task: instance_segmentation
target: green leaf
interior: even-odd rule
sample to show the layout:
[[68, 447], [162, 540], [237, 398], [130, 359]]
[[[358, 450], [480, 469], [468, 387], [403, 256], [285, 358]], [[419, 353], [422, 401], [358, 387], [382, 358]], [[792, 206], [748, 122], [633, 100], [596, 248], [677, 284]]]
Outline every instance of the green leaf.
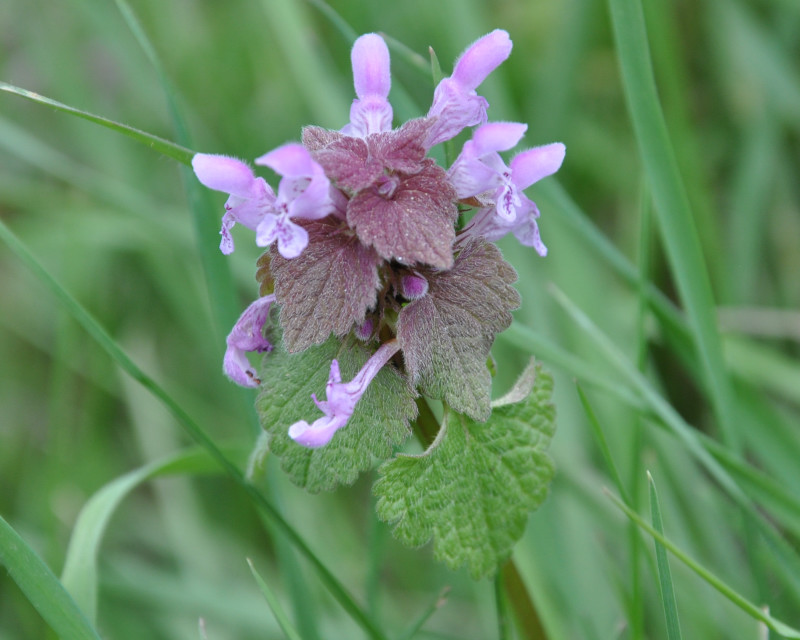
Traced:
[[359, 402], [346, 427], [337, 432], [329, 444], [317, 449], [310, 449], [297, 444], [287, 435], [288, 427], [300, 420], [312, 421], [321, 414], [311, 398], [312, 393], [322, 400], [333, 358], [338, 360], [343, 380], [351, 380], [371, 355], [371, 351], [351, 338], [344, 341], [332, 338], [322, 345], [311, 347], [300, 353], [289, 355], [281, 344], [265, 356], [261, 370], [262, 390], [255, 403], [263, 428], [271, 434], [270, 450], [282, 459], [282, 466], [293, 482], [311, 492], [331, 490], [340, 484], [352, 484], [360, 472], [371, 468], [374, 458], [384, 460], [390, 456], [393, 449], [404, 441], [410, 433], [409, 421], [414, 420], [417, 411], [413, 392], [401, 375], [390, 365], [386, 365], [376, 376]]
[[99, 640], [100, 637], [49, 568], [6, 521], [0, 516], [0, 564], [4, 565], [11, 576], [33, 605], [61, 639], [68, 640]]
[[476, 420], [486, 420], [490, 413], [491, 376], [486, 364], [495, 335], [508, 327], [512, 320], [510, 311], [520, 305], [520, 296], [510, 284], [516, 281], [517, 275], [495, 246], [478, 239], [466, 245], [456, 258], [453, 268], [447, 271], [419, 270], [428, 279], [429, 287], [427, 295], [410, 303], [398, 313], [397, 336], [402, 348], [406, 369], [425, 395], [443, 400], [456, 410]]
[[273, 613], [287, 640], [303, 640], [283, 609], [276, 595], [256, 570], [252, 561], [248, 557], [247, 562], [252, 574], [269, 606]]
[[31, 91], [8, 84], [0, 80], [0, 90], [15, 94], [26, 99], [51, 107], [63, 112], [71, 114], [118, 132], [146, 145], [154, 150], [174, 159], [186, 165], [190, 165], [193, 156], [195, 152], [159, 137], [129, 126], [64, 104]]
[[[665, 547], [656, 539], [655, 547], [661, 597], [667, 626], [667, 637], [671, 640], [682, 640], [675, 595], [667, 553]], [[654, 528], [659, 534], [664, 535], [660, 506], [654, 480], [648, 471], [648, 478], [650, 490], [651, 518]]]
[[93, 623], [96, 619], [98, 574], [97, 567], [97, 555], [106, 527], [118, 505], [134, 489], [142, 483], [156, 476], [181, 473], [197, 473], [220, 472], [219, 467], [207, 453], [201, 450], [193, 450], [179, 453], [134, 470], [110, 482], [92, 496], [82, 509], [73, 529], [62, 575], [63, 584]]
[[523, 533], [528, 514], [543, 502], [555, 469], [546, 452], [555, 430], [555, 411], [551, 401], [553, 384], [551, 376], [532, 361], [509, 394], [493, 404], [493, 411], [487, 423], [479, 423], [448, 410], [438, 435], [427, 451], [420, 455], [400, 455], [380, 467], [381, 478], [373, 489], [378, 497], [377, 510], [379, 518], [394, 524], [393, 534], [408, 546], [421, 546], [433, 537], [435, 556], [453, 569], [466, 564], [475, 579], [491, 574], [500, 562], [509, 555], [514, 544]]

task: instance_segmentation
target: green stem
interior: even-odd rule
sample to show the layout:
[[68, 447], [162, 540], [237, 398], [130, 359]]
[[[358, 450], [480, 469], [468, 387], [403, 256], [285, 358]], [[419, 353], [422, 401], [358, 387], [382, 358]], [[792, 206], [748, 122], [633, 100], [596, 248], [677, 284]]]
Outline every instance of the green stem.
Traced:
[[[535, 605], [523, 581], [513, 558], [510, 558], [502, 567], [498, 567], [498, 574], [495, 584], [496, 590], [504, 590], [506, 597], [519, 621], [523, 636], [527, 640], [546, 640], [547, 636], [542, 624]], [[423, 446], [427, 448], [433, 442], [440, 427], [439, 423], [429, 405], [427, 399], [420, 397], [417, 402], [419, 409], [419, 415], [415, 424], [415, 433]], [[505, 636], [501, 634], [500, 638], [506, 638], [508, 630], [507, 619], [503, 619], [501, 603], [501, 593], [497, 591], [496, 595], [498, 606], [498, 623]]]
[[504, 585], [504, 572], [503, 567], [499, 567], [493, 581], [496, 609], [498, 632], [498, 640], [507, 640], [510, 638], [509, 621], [506, 614], [507, 610], [506, 595]]
[[513, 558], [508, 560], [503, 569], [503, 582], [507, 597], [514, 611], [524, 638], [528, 640], [546, 640], [548, 636], [534, 603], [531, 599], [526, 586], [519, 572], [515, 562]]

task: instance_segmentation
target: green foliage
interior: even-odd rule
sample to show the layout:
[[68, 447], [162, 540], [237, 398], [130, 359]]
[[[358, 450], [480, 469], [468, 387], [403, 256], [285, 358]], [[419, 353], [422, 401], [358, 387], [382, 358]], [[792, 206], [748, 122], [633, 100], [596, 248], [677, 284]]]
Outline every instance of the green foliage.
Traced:
[[444, 272], [422, 271], [429, 280], [428, 294], [403, 308], [398, 317], [397, 336], [403, 350], [406, 367], [412, 379], [426, 395], [443, 400], [457, 411], [477, 420], [486, 420], [490, 412], [491, 376], [486, 363], [495, 335], [511, 325], [511, 311], [520, 305], [520, 296], [511, 285], [518, 277], [495, 246], [482, 240], [476, 240], [468, 244], [457, 256], [453, 268]]
[[2, 517], [0, 517], [0, 565], [5, 567], [10, 575], [54, 631], [65, 640], [99, 640], [100, 636], [88, 621], [79, 608], [49, 568], [36, 553]]
[[321, 345], [313, 346], [298, 354], [290, 354], [280, 345], [264, 356], [260, 372], [263, 385], [256, 404], [263, 428], [271, 434], [270, 450], [281, 458], [282, 466], [293, 482], [311, 492], [333, 490], [338, 484], [352, 484], [361, 472], [372, 467], [374, 458], [387, 459], [394, 447], [402, 443], [410, 433], [409, 421], [417, 417], [413, 393], [399, 374], [389, 365], [380, 370], [359, 402], [346, 427], [338, 431], [327, 446], [311, 450], [294, 442], [287, 434], [288, 428], [299, 419], [311, 422], [322, 414], [311, 399], [311, 393], [322, 401], [332, 359], [338, 359], [343, 380], [351, 380], [371, 355], [369, 349], [352, 339], [342, 342], [334, 337]]
[[279, 624], [283, 633], [287, 640], [302, 640], [298, 632], [294, 627], [282, 607], [278, 599], [273, 591], [257, 571], [252, 561], [248, 559], [249, 568], [272, 612]]
[[98, 569], [97, 564], [100, 545], [111, 517], [125, 497], [140, 484], [156, 476], [181, 473], [211, 473], [219, 470], [208, 455], [202, 451], [192, 450], [187, 452], [181, 452], [164, 460], [158, 461], [130, 472], [110, 482], [94, 495], [83, 507], [74, 526], [61, 578], [62, 583], [82, 609], [90, 621], [96, 622], [98, 582]]
[[[660, 542], [656, 541], [655, 545], [661, 597], [666, 621], [668, 640], [682, 640], [677, 606], [671, 572], [666, 550]], [[663, 525], [661, 517], [661, 511], [654, 479], [648, 474], [650, 497], [652, 526], [659, 534], [664, 535]]]
[[513, 546], [522, 534], [528, 515], [544, 501], [555, 469], [546, 452], [555, 430], [555, 411], [551, 401], [553, 384], [551, 376], [537, 364], [531, 363], [510, 393], [494, 405], [490, 418], [484, 423], [478, 423], [463, 415], [447, 410], [438, 436], [422, 455], [402, 455], [380, 466], [381, 478], [373, 489], [378, 498], [378, 517], [393, 524], [393, 534], [406, 545], [417, 547], [434, 538], [434, 555], [453, 569], [466, 564], [475, 579], [491, 574], [510, 553]]

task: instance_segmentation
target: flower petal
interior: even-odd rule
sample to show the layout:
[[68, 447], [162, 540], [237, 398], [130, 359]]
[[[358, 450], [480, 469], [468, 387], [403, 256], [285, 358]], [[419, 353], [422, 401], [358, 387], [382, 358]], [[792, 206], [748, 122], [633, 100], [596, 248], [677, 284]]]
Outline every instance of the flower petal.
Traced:
[[254, 198], [259, 196], [259, 190], [256, 178], [251, 168], [245, 163], [237, 159], [221, 155], [203, 154], [198, 152], [192, 159], [192, 166], [197, 177], [202, 184], [209, 188], [244, 198]]
[[556, 172], [562, 165], [565, 155], [565, 145], [561, 143], [553, 143], [551, 144], [537, 147], [520, 153], [513, 158], [510, 164], [512, 172], [512, 179], [519, 189], [525, 189], [539, 180]]
[[390, 131], [392, 129], [393, 111], [389, 102], [383, 98], [376, 96], [369, 96], [365, 98], [353, 100], [350, 111], [350, 123], [343, 128], [341, 132], [346, 135], [363, 138], [370, 134]]
[[315, 162], [306, 148], [298, 143], [289, 143], [273, 150], [261, 156], [255, 160], [256, 164], [269, 167], [281, 175], [287, 177], [311, 177], [323, 171], [320, 166]]
[[288, 435], [299, 444], [309, 448], [319, 448], [329, 443], [336, 431], [346, 425], [349, 417], [341, 416], [329, 417], [331, 416], [322, 416], [316, 420], [310, 425], [305, 421], [302, 420], [295, 423], [289, 428]]
[[[278, 251], [284, 258], [289, 259], [298, 257], [308, 245], [309, 236], [306, 230], [293, 222], [287, 217], [276, 218], [276, 222], [273, 233], [278, 242]], [[259, 246], [267, 246], [271, 242]]]
[[512, 43], [506, 31], [497, 29], [477, 40], [464, 51], [456, 63], [452, 77], [464, 88], [470, 90], [476, 89], [494, 69], [509, 57], [512, 47]]
[[356, 95], [361, 99], [371, 96], [377, 96], [387, 98], [391, 87], [390, 66], [390, 57], [388, 48], [383, 38], [376, 34], [371, 33], [363, 35], [356, 40], [351, 51], [351, 57]]
[[230, 231], [236, 222], [235, 217], [228, 210], [222, 219], [222, 224], [220, 232], [221, 237], [220, 246], [221, 252], [225, 255], [231, 254], [234, 250], [234, 242]]
[[482, 156], [492, 152], [506, 151], [517, 145], [528, 128], [527, 124], [510, 122], [492, 122], [481, 126], [476, 129], [473, 135], [472, 140], [474, 147], [474, 152], [476, 156]]
[[251, 365], [246, 356], [246, 352], [263, 352], [272, 350], [272, 345], [263, 335], [263, 329], [268, 319], [270, 307], [275, 300], [275, 294], [270, 294], [255, 301], [244, 311], [237, 321], [226, 339], [227, 347], [223, 362], [223, 371], [232, 380], [244, 387], [257, 387], [260, 383], [255, 370]]

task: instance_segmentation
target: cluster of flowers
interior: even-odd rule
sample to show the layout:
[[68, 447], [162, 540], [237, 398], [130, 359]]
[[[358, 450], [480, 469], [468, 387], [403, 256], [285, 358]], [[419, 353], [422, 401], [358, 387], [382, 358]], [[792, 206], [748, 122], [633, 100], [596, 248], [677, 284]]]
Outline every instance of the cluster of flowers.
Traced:
[[[291, 438], [308, 447], [324, 446], [347, 423], [364, 391], [380, 369], [403, 352], [401, 367], [411, 384], [437, 376], [433, 369], [442, 363], [435, 344], [421, 344], [437, 337], [430, 309], [445, 302], [455, 309], [459, 300], [473, 297], [471, 315], [481, 316], [480, 305], [492, 306], [491, 291], [502, 291], [504, 309], [498, 318], [449, 331], [475, 337], [475, 356], [483, 367], [495, 334], [511, 322], [508, 313], [519, 301], [509, 284], [517, 277], [491, 244], [510, 232], [523, 244], [545, 255], [537, 224], [539, 211], [523, 190], [559, 169], [565, 154], [564, 144], [554, 143], [518, 153], [507, 165], [499, 154], [516, 146], [528, 128], [524, 123], [487, 122], [488, 102], [476, 93], [477, 86], [511, 53], [512, 44], [506, 31], [496, 30], [475, 41], [457, 60], [453, 74], [439, 82], [428, 114], [392, 130], [393, 112], [388, 99], [391, 84], [389, 51], [383, 39], [374, 33], [361, 36], [351, 49], [355, 91], [349, 122], [340, 132], [307, 126], [300, 143], [288, 143], [254, 160], [281, 175], [277, 193], [243, 161], [219, 155], [196, 154], [192, 168], [204, 186], [229, 194], [222, 222], [220, 249], [227, 255], [235, 249], [230, 230], [237, 222], [255, 231], [257, 246], [269, 247], [267, 264], [275, 289], [254, 302], [242, 315], [228, 337], [223, 370], [237, 384], [254, 388], [261, 384], [246, 352], [268, 352], [274, 347], [263, 334], [273, 303], [279, 306], [284, 346], [295, 353], [334, 336], [354, 335], [377, 349], [353, 380], [343, 383], [336, 359], [332, 363], [324, 401], [311, 396], [323, 415], [311, 423], [300, 421], [288, 428]], [[477, 127], [447, 171], [426, 155], [431, 148], [454, 137], [467, 127]], [[486, 291], [454, 291], [457, 273], [468, 276], [470, 269], [480, 271], [478, 281], [487, 281]], [[459, 229], [458, 218], [469, 208], [473, 210], [470, 220]]]

